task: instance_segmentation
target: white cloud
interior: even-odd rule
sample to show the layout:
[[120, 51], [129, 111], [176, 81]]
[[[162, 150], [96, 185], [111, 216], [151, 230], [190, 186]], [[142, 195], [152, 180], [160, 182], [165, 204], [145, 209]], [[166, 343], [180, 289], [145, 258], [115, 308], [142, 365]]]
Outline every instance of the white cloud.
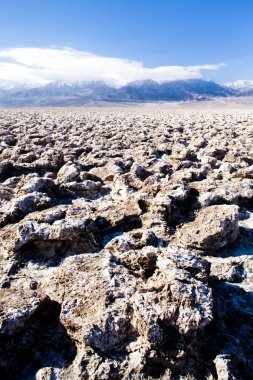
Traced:
[[116, 83], [118, 85], [123, 85], [134, 80], [151, 79], [158, 81], [197, 78], [202, 78], [205, 71], [211, 71], [220, 69], [225, 64], [213, 64], [190, 66], [163, 66], [152, 68], [145, 67], [141, 62], [123, 59], [99, 56], [87, 52], [75, 50], [70, 48], [10, 48], [12, 49], [0, 50], [0, 84], [10, 86], [15, 83], [24, 84], [35, 86], [46, 84], [52, 81], [59, 80], [70, 81], [103, 80]]

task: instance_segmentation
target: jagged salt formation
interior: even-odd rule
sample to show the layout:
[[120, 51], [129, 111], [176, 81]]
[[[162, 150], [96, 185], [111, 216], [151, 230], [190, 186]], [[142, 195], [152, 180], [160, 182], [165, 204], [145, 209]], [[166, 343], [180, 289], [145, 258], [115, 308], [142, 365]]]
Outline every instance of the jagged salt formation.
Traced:
[[253, 114], [249, 112], [186, 112], [147, 110], [59, 110], [0, 110], [0, 240], [1, 302], [0, 325], [0, 372], [3, 379], [65, 380], [70, 379], [188, 379], [250, 379], [253, 368], [253, 311], [252, 284], [253, 262], [252, 258], [253, 226], [252, 208], [253, 202]]

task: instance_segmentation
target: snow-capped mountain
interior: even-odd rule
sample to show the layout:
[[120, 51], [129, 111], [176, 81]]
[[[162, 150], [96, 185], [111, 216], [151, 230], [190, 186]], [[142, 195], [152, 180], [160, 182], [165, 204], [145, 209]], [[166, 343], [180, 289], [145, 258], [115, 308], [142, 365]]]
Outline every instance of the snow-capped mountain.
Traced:
[[123, 87], [130, 86], [134, 88], [151, 88], [158, 87], [159, 85], [159, 83], [153, 80], [149, 79], [145, 79], [143, 80], [139, 80], [132, 82], [131, 82]]
[[33, 100], [37, 103], [42, 102], [46, 102], [50, 103], [50, 101], [59, 103], [66, 102], [72, 102], [72, 99], [78, 99], [84, 101], [91, 98], [100, 98], [105, 96], [109, 93], [113, 92], [114, 89], [108, 86], [102, 81], [86, 82], [74, 82], [54, 81], [44, 86], [18, 91], [12, 94], [12, 98], [21, 99], [32, 101]]
[[171, 101], [192, 100], [205, 99], [209, 97], [220, 96], [228, 96], [233, 95], [233, 91], [223, 86], [218, 85], [214, 82], [200, 79], [193, 79], [189, 80], [180, 80], [164, 82], [159, 83], [151, 80], [132, 82], [120, 88], [115, 94], [115, 102], [118, 97], [120, 100], [131, 101]]
[[238, 94], [245, 95], [253, 95], [253, 81], [247, 80], [236, 80], [238, 81], [229, 82], [225, 84], [225, 86], [235, 90]]
[[43, 83], [37, 84], [37, 86], [35, 84], [31, 85], [30, 83], [22, 83], [15, 81], [0, 80], [0, 89], [2, 90], [15, 92], [16, 91], [28, 89], [34, 88], [35, 87], [43, 86], [50, 82]]
[[0, 107], [16, 107], [29, 106], [33, 107], [40, 106], [80, 106], [88, 104], [93, 104], [97, 102], [140, 102], [173, 101], [202, 100], [218, 97], [241, 96], [253, 94], [253, 81], [239, 81], [224, 85], [221, 85], [211, 81], [199, 79], [168, 81], [159, 83], [155, 81], [147, 79], [129, 83], [125, 86], [119, 87], [114, 83], [108, 83], [101, 81], [92, 81], [88, 82], [76, 81], [72, 82], [64, 81], [55, 81], [39, 87], [33, 88], [26, 86], [19, 88], [15, 88], [6, 89], [6, 85], [2, 87], [0, 82]]

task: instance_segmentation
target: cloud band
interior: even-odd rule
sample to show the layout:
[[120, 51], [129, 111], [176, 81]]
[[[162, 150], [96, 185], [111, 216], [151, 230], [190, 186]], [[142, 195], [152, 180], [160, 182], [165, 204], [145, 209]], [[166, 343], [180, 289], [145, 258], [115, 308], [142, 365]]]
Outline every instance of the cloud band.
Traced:
[[203, 78], [203, 72], [207, 72], [220, 69], [225, 64], [213, 64], [190, 66], [163, 66], [152, 68], [145, 67], [141, 62], [117, 58], [105, 57], [92, 54], [87, 52], [75, 50], [71, 48], [10, 48], [12, 49], [0, 50], [0, 85], [10, 88], [16, 84], [33, 86], [34, 87], [47, 84], [47, 83], [60, 80], [72, 82], [75, 81], [87, 81], [102, 80], [117, 86], [121, 86], [134, 80], [152, 79], [159, 82], [173, 80], [182, 79]]

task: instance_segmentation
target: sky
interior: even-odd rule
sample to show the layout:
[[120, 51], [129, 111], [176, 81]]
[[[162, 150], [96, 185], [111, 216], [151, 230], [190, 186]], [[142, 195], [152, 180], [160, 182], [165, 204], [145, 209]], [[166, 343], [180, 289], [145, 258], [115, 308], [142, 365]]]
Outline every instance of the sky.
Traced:
[[253, 81], [253, 0], [247, 0], [35, 0], [0, 0], [1, 21], [0, 26], [0, 85], [10, 86], [16, 82], [40, 85], [55, 80], [104, 80], [122, 85], [130, 81], [150, 78], [158, 81], [178, 79], [197, 78], [209, 79], [221, 83], [242, 79]]

